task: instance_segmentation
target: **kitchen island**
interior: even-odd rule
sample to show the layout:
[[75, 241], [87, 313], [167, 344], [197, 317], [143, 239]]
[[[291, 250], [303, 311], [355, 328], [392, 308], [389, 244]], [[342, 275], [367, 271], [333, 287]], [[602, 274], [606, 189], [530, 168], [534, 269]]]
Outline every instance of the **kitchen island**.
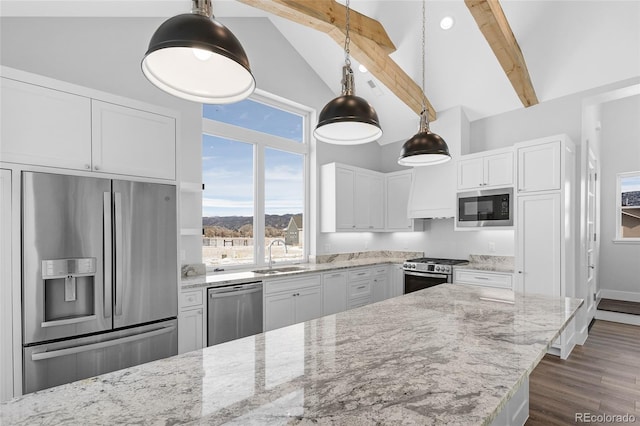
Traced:
[[0, 424], [223, 424], [330, 424], [359, 425], [374, 424], [459, 425], [490, 424], [520, 387], [581, 304], [582, 300], [513, 294], [509, 291], [444, 283], [435, 287], [310, 321], [27, 395], [0, 406]]

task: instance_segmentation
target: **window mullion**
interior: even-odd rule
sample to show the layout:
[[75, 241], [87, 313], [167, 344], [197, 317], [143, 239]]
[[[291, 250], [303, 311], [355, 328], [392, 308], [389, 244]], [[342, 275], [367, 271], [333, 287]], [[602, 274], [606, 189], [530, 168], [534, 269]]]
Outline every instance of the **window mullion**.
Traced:
[[260, 144], [256, 144], [254, 150], [254, 162], [255, 166], [254, 175], [254, 193], [255, 197], [254, 210], [254, 256], [257, 265], [265, 265], [265, 173], [265, 148]]

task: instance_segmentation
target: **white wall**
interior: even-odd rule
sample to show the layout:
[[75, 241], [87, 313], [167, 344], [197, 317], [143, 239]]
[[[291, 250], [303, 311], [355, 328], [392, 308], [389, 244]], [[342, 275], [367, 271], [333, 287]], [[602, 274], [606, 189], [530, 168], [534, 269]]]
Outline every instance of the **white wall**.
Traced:
[[637, 83], [640, 79], [635, 78], [545, 102], [526, 108], [519, 109], [472, 122], [470, 128], [470, 134], [469, 151], [462, 150], [464, 154], [511, 146], [515, 143], [562, 133], [567, 134], [575, 144], [579, 145], [581, 140], [582, 124], [582, 103], [586, 98]]
[[[201, 182], [201, 105], [168, 95], [150, 84], [141, 72], [140, 63], [152, 34], [163, 20], [158, 18], [0, 18], [0, 64], [119, 95], [174, 109], [181, 113], [181, 127], [179, 137], [181, 159], [179, 165], [181, 180], [185, 182]], [[299, 55], [267, 18], [231, 18], [223, 21], [241, 41], [249, 57], [258, 88], [318, 110], [335, 95]], [[185, 263], [201, 261], [201, 242], [197, 236], [182, 237]], [[190, 203], [181, 207], [181, 215], [192, 215], [181, 223], [201, 223], [201, 200], [197, 197], [185, 197]], [[322, 155], [324, 147], [318, 147], [318, 154]]]
[[[640, 98], [640, 94], [601, 104], [601, 129], [600, 133], [601, 145], [600, 159], [601, 173], [601, 189], [600, 206], [601, 218], [600, 267], [598, 276], [599, 286], [606, 298], [609, 291], [626, 292], [635, 293], [635, 298], [640, 302], [640, 243], [630, 244], [617, 244], [613, 242], [616, 235], [616, 207], [619, 203], [619, 198], [616, 192], [616, 173], [640, 171]], [[630, 296], [625, 294], [616, 295], [624, 299]]]

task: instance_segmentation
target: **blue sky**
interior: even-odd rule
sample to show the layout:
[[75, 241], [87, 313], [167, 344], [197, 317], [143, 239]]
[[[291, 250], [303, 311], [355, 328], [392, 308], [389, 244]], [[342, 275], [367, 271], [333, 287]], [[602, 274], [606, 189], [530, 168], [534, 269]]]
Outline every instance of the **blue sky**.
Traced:
[[[208, 135], [203, 135], [203, 181], [205, 185], [203, 196], [203, 216], [252, 216], [254, 202], [253, 169], [254, 145]], [[301, 213], [303, 209], [304, 195], [304, 165], [302, 156], [266, 148], [265, 153], [265, 214]], [[301, 142], [303, 121], [301, 116], [248, 100], [228, 105], [204, 105], [203, 112], [204, 117]]]
[[627, 177], [622, 179], [621, 184], [621, 191], [622, 193], [627, 192], [640, 191], [640, 176], [635, 176], [633, 177]]

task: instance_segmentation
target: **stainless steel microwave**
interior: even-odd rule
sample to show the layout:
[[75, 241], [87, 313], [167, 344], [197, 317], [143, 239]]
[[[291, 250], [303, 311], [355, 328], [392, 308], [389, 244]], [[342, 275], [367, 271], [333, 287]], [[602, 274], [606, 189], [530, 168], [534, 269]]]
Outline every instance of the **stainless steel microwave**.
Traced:
[[513, 188], [500, 188], [502, 189], [482, 190], [458, 193], [457, 196], [457, 213], [456, 218], [458, 227], [479, 227], [502, 226], [513, 226], [513, 216], [514, 212], [513, 203]]

